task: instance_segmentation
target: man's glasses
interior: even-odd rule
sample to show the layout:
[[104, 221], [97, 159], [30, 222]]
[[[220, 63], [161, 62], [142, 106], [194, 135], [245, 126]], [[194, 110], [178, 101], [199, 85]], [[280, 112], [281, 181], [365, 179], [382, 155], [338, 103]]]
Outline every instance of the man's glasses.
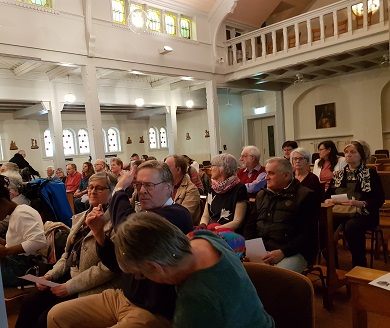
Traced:
[[147, 182], [143, 183], [139, 182], [135, 182], [133, 183], [133, 187], [138, 190], [141, 189], [142, 185], [147, 191], [153, 191], [157, 185], [164, 183], [166, 181], [162, 181], [158, 183]]
[[111, 189], [109, 187], [95, 186], [88, 186], [87, 188], [88, 192], [91, 192], [95, 190], [96, 192], [100, 193], [104, 191], [105, 190]]

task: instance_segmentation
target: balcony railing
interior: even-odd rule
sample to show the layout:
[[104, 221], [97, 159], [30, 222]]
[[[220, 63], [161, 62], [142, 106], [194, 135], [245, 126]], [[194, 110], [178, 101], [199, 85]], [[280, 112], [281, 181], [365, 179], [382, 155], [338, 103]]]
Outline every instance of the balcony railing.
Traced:
[[[368, 0], [357, 1], [353, 0], [339, 2], [289, 19], [251, 32], [229, 40], [225, 42], [226, 60], [227, 65], [235, 67], [242, 65], [244, 66], [264, 62], [294, 53], [313, 50], [328, 45], [345, 42], [346, 38], [351, 39], [362, 37], [362, 35], [367, 35], [388, 30], [389, 15], [388, 10], [390, 0], [379, 0], [379, 6], [378, 10], [374, 12], [368, 10]], [[359, 4], [363, 3], [363, 15], [359, 16], [355, 15], [352, 10], [352, 6]]]

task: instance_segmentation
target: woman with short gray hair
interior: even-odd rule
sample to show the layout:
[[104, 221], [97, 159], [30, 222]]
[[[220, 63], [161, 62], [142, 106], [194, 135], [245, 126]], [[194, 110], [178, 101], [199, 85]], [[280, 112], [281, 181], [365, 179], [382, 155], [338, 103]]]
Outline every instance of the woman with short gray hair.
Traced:
[[293, 150], [290, 155], [290, 160], [293, 168], [294, 174], [295, 179], [299, 180], [302, 186], [306, 187], [314, 191], [318, 195], [319, 199], [323, 200], [325, 190], [322, 186], [317, 176], [308, 170], [308, 166], [310, 162], [311, 155], [310, 152], [303, 148], [300, 147]]
[[212, 180], [211, 191], [207, 197], [207, 202], [199, 225], [197, 229], [206, 229], [209, 224], [214, 224], [208, 228], [214, 229], [229, 228], [236, 230], [242, 228], [246, 213], [248, 197], [247, 191], [245, 185], [241, 183], [236, 174], [238, 166], [236, 158], [230, 154], [223, 153], [213, 157], [211, 161], [211, 182]]
[[19, 205], [23, 204], [30, 205], [30, 201], [23, 193], [25, 188], [22, 177], [18, 172], [12, 171], [6, 171], [2, 173], [3, 175], [8, 177], [9, 181], [9, 185], [8, 188], [10, 195], [11, 200], [15, 203]]

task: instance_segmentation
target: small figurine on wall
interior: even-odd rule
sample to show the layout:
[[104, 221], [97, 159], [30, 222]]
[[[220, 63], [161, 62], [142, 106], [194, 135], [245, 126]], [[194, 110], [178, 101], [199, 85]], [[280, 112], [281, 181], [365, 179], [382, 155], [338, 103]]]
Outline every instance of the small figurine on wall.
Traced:
[[191, 140], [191, 138], [189, 132], [187, 132], [186, 135], [186, 140]]
[[127, 142], [127, 144], [132, 144], [132, 141], [130, 137], [128, 137]]
[[31, 139], [31, 149], [39, 149], [39, 146], [37, 144], [37, 140], [35, 139]]
[[10, 149], [11, 150], [18, 150], [18, 148], [16, 144], [17, 143], [11, 140]]
[[205, 138], [209, 138], [210, 137], [209, 130], [205, 130]]
[[142, 137], [141, 135], [139, 143], [144, 143], [143, 135]]

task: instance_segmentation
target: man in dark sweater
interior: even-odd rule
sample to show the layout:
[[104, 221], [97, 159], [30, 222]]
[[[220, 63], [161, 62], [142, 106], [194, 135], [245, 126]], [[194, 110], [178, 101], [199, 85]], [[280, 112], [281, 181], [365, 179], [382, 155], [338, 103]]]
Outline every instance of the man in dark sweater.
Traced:
[[[88, 296], [59, 304], [50, 311], [48, 317], [48, 327], [107, 327], [115, 325], [126, 327], [170, 327], [175, 308], [176, 292], [173, 285], [155, 283], [148, 279], [142, 279], [132, 274], [123, 274], [121, 286], [121, 290], [106, 290], [101, 294]], [[173, 203], [171, 196], [173, 187], [173, 177], [168, 166], [164, 163], [156, 161], [148, 161], [141, 164], [138, 168], [134, 166], [130, 172], [126, 172], [119, 181], [115, 189], [115, 193], [110, 203], [110, 213], [114, 229], [118, 228], [134, 211], [124, 190], [132, 184], [137, 191], [143, 211], [150, 211], [156, 213], [175, 225], [185, 234], [193, 230], [193, 225], [190, 213], [183, 206]], [[97, 241], [98, 253], [103, 263], [113, 271], [120, 271], [115, 255], [114, 243], [104, 233], [102, 229], [103, 225], [101, 218], [101, 210], [98, 206], [86, 220]], [[138, 176], [134, 179], [136, 172]]]

